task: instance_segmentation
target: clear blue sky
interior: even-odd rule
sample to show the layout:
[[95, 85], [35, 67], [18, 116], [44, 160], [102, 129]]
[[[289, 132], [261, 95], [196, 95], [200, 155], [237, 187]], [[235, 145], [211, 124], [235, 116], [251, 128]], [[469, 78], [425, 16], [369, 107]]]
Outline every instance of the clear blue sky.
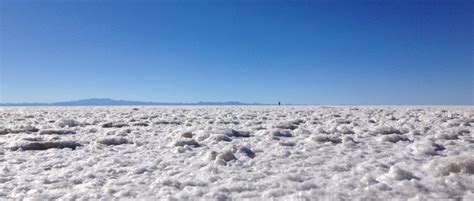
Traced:
[[133, 100], [175, 102], [216, 101], [232, 101], [274, 103], [278, 101], [285, 103], [344, 104], [474, 104], [474, 54], [473, 1], [376, 1], [313, 1], [309, 4], [284, 1], [262, 1], [255, 3], [240, 1], [221, 3], [217, 1], [182, 1], [176, 4], [169, 1], [23, 1], [1, 0], [0, 53], [1, 58], [0, 102], [49, 102], [97, 97]]

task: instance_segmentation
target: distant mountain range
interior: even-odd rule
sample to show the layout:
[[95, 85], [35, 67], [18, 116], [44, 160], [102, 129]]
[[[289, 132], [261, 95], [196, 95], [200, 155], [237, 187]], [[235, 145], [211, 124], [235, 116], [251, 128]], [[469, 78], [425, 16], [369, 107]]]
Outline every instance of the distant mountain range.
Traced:
[[172, 105], [178, 106], [207, 105], [264, 105], [266, 104], [254, 103], [244, 103], [232, 101], [226, 102], [208, 102], [186, 103], [159, 102], [150, 102], [134, 101], [120, 100], [116, 100], [105, 98], [93, 98], [91, 99], [85, 99], [74, 101], [59, 102], [47, 103], [0, 103], [0, 106], [158, 106], [162, 105], [167, 106], [165, 105], [174, 106]]

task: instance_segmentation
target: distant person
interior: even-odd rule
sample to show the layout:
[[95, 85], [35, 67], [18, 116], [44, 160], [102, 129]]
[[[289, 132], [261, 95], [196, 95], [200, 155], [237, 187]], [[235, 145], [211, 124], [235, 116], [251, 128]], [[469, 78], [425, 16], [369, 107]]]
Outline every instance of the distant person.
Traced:
[[278, 105], [281, 105], [280, 101], [279, 103], [278, 101]]

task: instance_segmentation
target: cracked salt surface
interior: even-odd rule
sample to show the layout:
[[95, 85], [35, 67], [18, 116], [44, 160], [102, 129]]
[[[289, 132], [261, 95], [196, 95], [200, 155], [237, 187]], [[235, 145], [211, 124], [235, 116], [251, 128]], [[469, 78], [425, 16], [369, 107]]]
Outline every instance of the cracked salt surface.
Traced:
[[312, 199], [329, 200], [352, 199], [408, 199], [419, 200], [445, 198], [474, 200], [474, 106], [297, 106], [246, 106], [242, 107], [33, 107], [0, 107], [0, 199], [145, 199], [162, 198], [218, 200], [237, 199]]

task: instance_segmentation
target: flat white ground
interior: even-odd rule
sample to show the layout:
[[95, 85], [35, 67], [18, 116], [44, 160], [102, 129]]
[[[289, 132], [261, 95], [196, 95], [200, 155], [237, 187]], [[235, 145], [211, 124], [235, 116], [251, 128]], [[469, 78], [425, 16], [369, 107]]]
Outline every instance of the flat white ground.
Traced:
[[247, 106], [243, 107], [13, 107], [0, 108], [0, 199], [7, 199], [111, 199], [118, 198], [141, 199], [165, 198], [218, 200], [235, 199], [319, 199], [324, 200], [353, 199], [412, 199], [455, 198], [474, 199], [474, 106], [309, 106]]

